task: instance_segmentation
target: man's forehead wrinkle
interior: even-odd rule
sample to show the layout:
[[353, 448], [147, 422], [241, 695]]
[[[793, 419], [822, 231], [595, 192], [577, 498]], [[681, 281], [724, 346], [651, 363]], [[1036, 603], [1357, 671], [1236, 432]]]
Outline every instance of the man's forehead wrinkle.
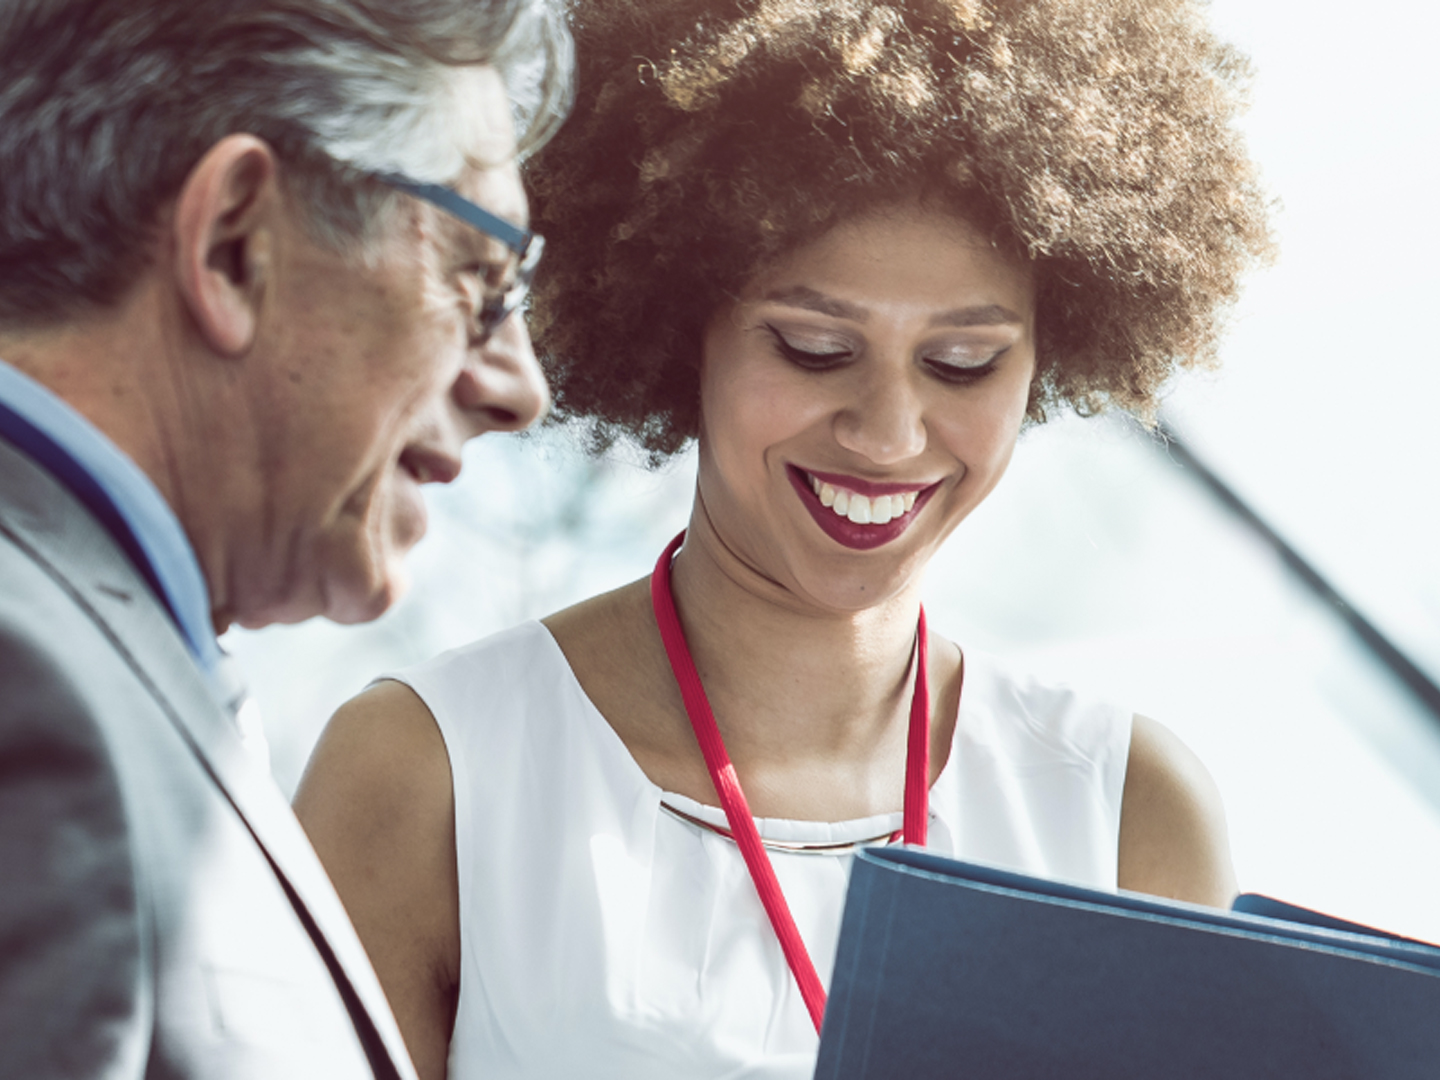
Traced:
[[459, 137], [464, 168], [454, 184], [454, 191], [504, 220], [523, 228], [528, 226], [528, 207], [520, 175], [511, 111], [503, 80], [494, 68], [484, 67], [469, 70], [451, 84], [453, 94], [465, 101], [459, 114], [465, 117], [465, 129]]
[[501, 219], [520, 228], [527, 228], [529, 224], [529, 209], [524, 187], [515, 166], [507, 164], [497, 167], [472, 166], [456, 187], [457, 192]]
[[497, 130], [489, 127], [471, 132], [462, 153], [467, 170], [485, 171], [511, 169], [518, 172], [520, 157], [508, 129]]
[[518, 181], [514, 184], [472, 184], [460, 192], [470, 200], [506, 222], [521, 228], [529, 228], [529, 206], [523, 190]]
[[514, 149], [513, 144], [508, 144], [499, 134], [472, 141], [463, 154], [465, 172], [469, 174], [475, 172], [486, 173], [512, 169], [518, 172], [519, 158]]
[[492, 68], [469, 69], [454, 86], [454, 93], [466, 99], [459, 115], [465, 116], [468, 122], [463, 138], [462, 153], [468, 169], [484, 171], [512, 166], [518, 168], [518, 155], [515, 139], [513, 118], [503, 81]]

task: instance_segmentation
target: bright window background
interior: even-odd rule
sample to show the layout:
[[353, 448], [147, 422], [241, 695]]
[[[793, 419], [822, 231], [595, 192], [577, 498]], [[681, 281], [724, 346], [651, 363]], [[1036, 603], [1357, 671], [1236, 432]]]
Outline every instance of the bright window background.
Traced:
[[[1440, 942], [1440, 721], [1427, 713], [1327, 608], [1151, 438], [1121, 421], [1061, 421], [1026, 434], [1002, 486], [960, 529], [928, 576], [927, 604], [933, 623], [969, 648], [1003, 652], [1050, 676], [1101, 692], [1171, 726], [1206, 760], [1226, 799], [1241, 886]], [[1258, 73], [1247, 130], [1269, 187], [1279, 199], [1280, 262], [1254, 280], [1226, 341], [1224, 372], [1184, 382], [1169, 405], [1171, 422], [1220, 474], [1437, 681], [1440, 676], [1440, 518], [1434, 472], [1440, 465], [1440, 349], [1432, 323], [1440, 241], [1440, 105], [1431, 46], [1440, 38], [1440, 9], [1406, 0], [1372, 0], [1359, 20], [1352, 5], [1327, 0], [1302, 6], [1275, 0], [1215, 0], [1213, 21], [1254, 59]], [[693, 458], [651, 474], [626, 461], [588, 461], [562, 432], [518, 439], [487, 438], [469, 447], [461, 481], [431, 494], [432, 530], [411, 560], [416, 585], [403, 603], [376, 624], [346, 629], [321, 622], [226, 636], [247, 670], [269, 731], [276, 778], [291, 790], [326, 717], [375, 676], [642, 575], [688, 514]]]

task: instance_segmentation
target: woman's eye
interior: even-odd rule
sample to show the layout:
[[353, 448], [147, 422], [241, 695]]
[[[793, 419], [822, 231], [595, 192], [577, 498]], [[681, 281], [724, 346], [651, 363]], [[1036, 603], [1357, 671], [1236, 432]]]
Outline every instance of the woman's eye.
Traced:
[[790, 338], [774, 327], [766, 325], [777, 349], [785, 359], [807, 370], [825, 370], [841, 364], [851, 356], [851, 348], [835, 343]]
[[925, 357], [921, 359], [928, 370], [939, 379], [953, 384], [966, 385], [979, 381], [994, 372], [1001, 357], [1007, 352], [1009, 348], [1004, 348], [986, 355], [965, 354], [965, 356]]

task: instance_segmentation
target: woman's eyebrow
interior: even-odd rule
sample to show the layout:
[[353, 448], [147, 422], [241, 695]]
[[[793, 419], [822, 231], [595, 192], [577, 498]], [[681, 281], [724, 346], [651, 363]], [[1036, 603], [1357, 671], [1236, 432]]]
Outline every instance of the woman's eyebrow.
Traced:
[[763, 299], [768, 302], [777, 302], [815, 312], [862, 323], [868, 320], [868, 312], [857, 306], [825, 295], [806, 286], [794, 286], [766, 293]]
[[[864, 308], [826, 295], [806, 286], [793, 286], [766, 293], [762, 299], [768, 302], [775, 302], [861, 323], [868, 321], [869, 314]], [[1025, 321], [1022, 316], [999, 304], [989, 304], [955, 309], [939, 314], [930, 320], [930, 325], [960, 327], [1021, 324]]]
[[991, 325], [1016, 324], [1023, 324], [1024, 318], [1002, 305], [991, 304], [952, 310], [937, 316], [931, 320], [931, 325], [961, 327]]

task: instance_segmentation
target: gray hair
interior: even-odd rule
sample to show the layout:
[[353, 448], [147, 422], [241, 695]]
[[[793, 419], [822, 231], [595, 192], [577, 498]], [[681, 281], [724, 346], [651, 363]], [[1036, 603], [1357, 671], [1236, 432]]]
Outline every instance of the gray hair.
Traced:
[[366, 239], [394, 195], [370, 175], [398, 171], [435, 184], [456, 181], [469, 159], [465, 115], [474, 102], [474, 68], [492, 65], [504, 77], [514, 110], [520, 151], [527, 154], [549, 137], [568, 109], [572, 56], [559, 0], [0, 0], [0, 326], [23, 328], [59, 322], [88, 307], [114, 304], [144, 266], [157, 215], [209, 147], [228, 134], [245, 132], [267, 140], [285, 165], [284, 178], [307, 208], [315, 237], [336, 247]]

